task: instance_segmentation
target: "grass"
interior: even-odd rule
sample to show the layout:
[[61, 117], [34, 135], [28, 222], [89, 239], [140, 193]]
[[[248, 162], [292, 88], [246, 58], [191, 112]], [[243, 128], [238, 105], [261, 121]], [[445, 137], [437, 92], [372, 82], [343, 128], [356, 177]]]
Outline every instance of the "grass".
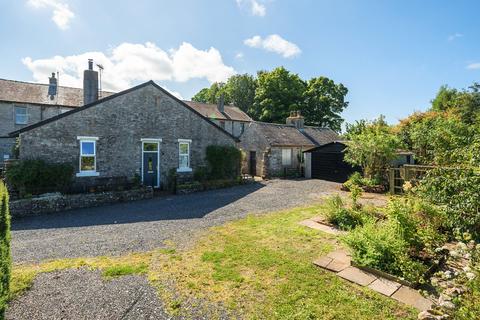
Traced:
[[312, 206], [258, 216], [253, 216], [211, 229], [198, 241], [194, 248], [184, 251], [177, 251], [171, 248], [146, 253], [115, 258], [69, 259], [43, 263], [37, 266], [18, 266], [14, 268], [12, 285], [16, 292], [26, 289], [36, 274], [64, 268], [86, 267], [102, 270], [104, 276], [109, 277], [135, 273], [146, 274], [172, 313], [187, 314], [190, 307], [186, 302], [194, 300], [209, 305], [220, 306], [240, 318], [257, 319], [415, 319], [415, 311], [371, 291], [354, 285], [340, 279], [331, 273], [315, 267], [311, 261], [333, 249], [334, 237], [299, 225], [299, 221], [319, 214], [320, 206]]

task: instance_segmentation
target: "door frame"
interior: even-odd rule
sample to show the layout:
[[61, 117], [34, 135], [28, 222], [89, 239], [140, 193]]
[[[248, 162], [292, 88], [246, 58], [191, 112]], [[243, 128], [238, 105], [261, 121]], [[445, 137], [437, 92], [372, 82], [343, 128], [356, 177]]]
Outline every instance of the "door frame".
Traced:
[[[157, 145], [157, 182], [155, 186], [155, 188], [159, 188], [161, 179], [160, 178], [161, 173], [160, 172], [160, 150], [162, 139], [160, 138], [142, 138], [141, 141], [141, 149], [142, 153], [141, 160], [141, 177], [142, 185], [144, 182], [144, 152], [145, 154], [144, 147], [145, 143], [156, 143]], [[148, 151], [146, 152], [151, 152], [153, 153], [155, 151]]]

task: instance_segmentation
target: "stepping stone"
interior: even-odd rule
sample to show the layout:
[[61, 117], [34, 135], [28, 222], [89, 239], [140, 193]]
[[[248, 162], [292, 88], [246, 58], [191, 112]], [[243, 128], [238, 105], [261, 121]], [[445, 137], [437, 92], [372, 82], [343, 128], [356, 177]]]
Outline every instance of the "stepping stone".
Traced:
[[345, 279], [358, 284], [362, 286], [366, 286], [368, 285], [377, 279], [378, 278], [374, 276], [355, 267], [348, 267], [338, 273], [337, 275]]
[[308, 220], [301, 221], [300, 224], [307, 227], [317, 230], [322, 231], [329, 234], [336, 235], [344, 233], [341, 231], [326, 225], [316, 222], [311, 219], [306, 219]]
[[313, 261], [313, 265], [314, 264], [320, 267], [325, 268], [333, 259], [326, 256], [323, 256], [317, 259], [318, 260]]
[[334, 259], [324, 268], [334, 272], [339, 272], [345, 269], [350, 266], [350, 263], [346, 263], [342, 261]]
[[425, 298], [417, 291], [411, 288], [402, 285], [391, 297], [396, 300], [403, 303], [416, 308], [421, 311], [424, 311], [430, 309], [432, 305], [431, 301]]
[[333, 251], [327, 254], [327, 257], [329, 257], [333, 259], [343, 263], [350, 264], [351, 262], [351, 258], [347, 251], [343, 250], [335, 250], [337, 251]]
[[371, 289], [386, 296], [390, 296], [402, 285], [398, 283], [384, 278], [378, 278], [370, 284], [367, 286]]

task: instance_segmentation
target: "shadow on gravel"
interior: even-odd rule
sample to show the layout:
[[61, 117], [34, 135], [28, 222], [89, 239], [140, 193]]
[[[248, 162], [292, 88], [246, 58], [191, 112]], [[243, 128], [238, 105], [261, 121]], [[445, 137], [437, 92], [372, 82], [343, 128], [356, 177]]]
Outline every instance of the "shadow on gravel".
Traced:
[[172, 195], [157, 198], [126, 203], [122, 203], [99, 207], [87, 208], [55, 213], [20, 218], [13, 220], [11, 228], [13, 231], [26, 230], [60, 228], [79, 227], [100, 225], [123, 224], [142, 222], [166, 220], [175, 220], [201, 218], [211, 212], [234, 202], [264, 187], [262, 183], [253, 183], [247, 185], [196, 193], [182, 196]]

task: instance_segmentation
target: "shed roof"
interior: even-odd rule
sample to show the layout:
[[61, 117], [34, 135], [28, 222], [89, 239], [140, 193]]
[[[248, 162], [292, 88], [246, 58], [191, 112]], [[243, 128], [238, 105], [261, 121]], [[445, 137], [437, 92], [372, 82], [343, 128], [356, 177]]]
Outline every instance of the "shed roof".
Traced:
[[[0, 101], [5, 101], [17, 103], [26, 103], [46, 105], [53, 105], [69, 107], [79, 107], [83, 106], [83, 89], [70, 87], [58, 86], [57, 95], [52, 101], [48, 95], [48, 84], [44, 84], [18, 81], [12, 80], [0, 79]], [[100, 98], [104, 98], [113, 94], [113, 92], [105, 91], [100, 91]]]
[[206, 117], [213, 119], [222, 120], [231, 120], [238, 121], [249, 122], [253, 121], [248, 115], [239, 108], [235, 106], [231, 105], [225, 105], [223, 113], [219, 111], [216, 104], [209, 104], [192, 101], [183, 101], [188, 105], [196, 110]]
[[311, 148], [331, 142], [339, 138], [337, 134], [332, 130], [328, 128], [314, 127], [306, 127], [302, 130], [297, 129], [294, 125], [278, 124], [259, 122], [253, 122], [252, 125], [257, 126], [258, 130], [263, 134], [268, 142], [272, 146], [288, 146], [311, 147]]

